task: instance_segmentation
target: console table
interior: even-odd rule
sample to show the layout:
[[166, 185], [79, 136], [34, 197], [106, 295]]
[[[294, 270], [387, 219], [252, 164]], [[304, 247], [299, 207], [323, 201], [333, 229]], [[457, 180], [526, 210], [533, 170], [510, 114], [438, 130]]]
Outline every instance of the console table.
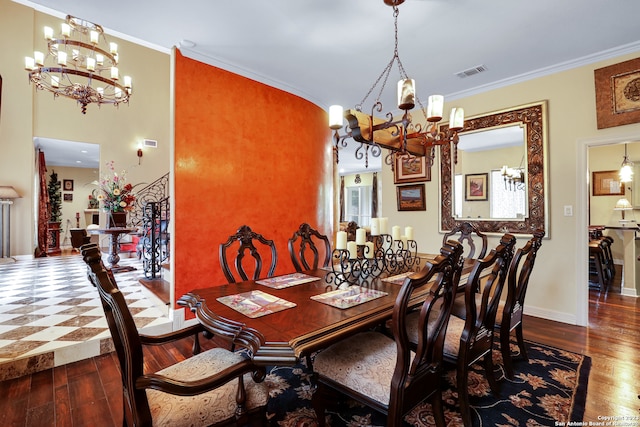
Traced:
[[116, 227], [112, 228], [93, 230], [99, 234], [110, 235], [110, 240], [109, 255], [107, 259], [110, 268], [113, 273], [136, 270], [136, 267], [126, 266], [119, 266], [118, 263], [120, 259], [119, 252], [119, 246], [120, 248], [119, 239], [120, 235], [124, 234], [128, 234], [136, 230], [133, 228], [129, 228]]

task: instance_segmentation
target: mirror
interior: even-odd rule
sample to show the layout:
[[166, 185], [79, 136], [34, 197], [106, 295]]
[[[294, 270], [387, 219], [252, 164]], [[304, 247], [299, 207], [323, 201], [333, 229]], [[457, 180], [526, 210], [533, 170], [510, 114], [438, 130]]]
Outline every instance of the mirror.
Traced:
[[[440, 150], [441, 162], [441, 232], [450, 230], [459, 222], [466, 221], [475, 223], [482, 232], [493, 233], [532, 234], [538, 227], [548, 232], [546, 176], [546, 101], [467, 118], [463, 131], [459, 133], [460, 141], [457, 147]], [[511, 176], [517, 177], [516, 171], [521, 170], [522, 181], [505, 179], [506, 167], [511, 169]], [[506, 196], [513, 206], [507, 210], [501, 209], [506, 204], [498, 199]]]

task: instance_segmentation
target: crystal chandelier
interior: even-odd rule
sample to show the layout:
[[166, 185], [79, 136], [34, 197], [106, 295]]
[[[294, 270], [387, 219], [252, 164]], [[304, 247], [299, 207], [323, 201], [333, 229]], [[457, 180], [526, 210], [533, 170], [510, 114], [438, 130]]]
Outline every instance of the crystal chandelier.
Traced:
[[55, 38], [52, 27], [44, 27], [44, 36], [47, 41], [48, 51], [46, 55], [42, 52], [36, 51], [33, 57], [25, 57], [25, 68], [29, 74], [29, 79], [37, 89], [46, 90], [53, 93], [54, 97], [62, 96], [74, 99], [81, 105], [82, 114], [86, 114], [87, 105], [91, 103], [102, 104], [113, 104], [117, 106], [121, 103], [128, 103], [132, 92], [131, 77], [125, 75], [122, 84], [119, 79], [117, 44], [106, 40], [103, 28], [99, 25], [68, 15], [65, 22], [61, 24], [61, 34]]
[[[363, 99], [355, 108], [344, 111], [343, 106], [331, 105], [329, 112], [329, 127], [334, 130], [334, 150], [336, 162], [339, 162], [338, 151], [340, 147], [347, 147], [347, 139], [351, 138], [360, 143], [354, 154], [358, 160], [365, 159], [365, 166], [368, 167], [369, 153], [374, 157], [379, 157], [383, 148], [389, 149], [389, 153], [385, 158], [385, 163], [393, 168], [395, 155], [408, 155], [411, 160], [419, 156], [426, 156], [428, 166], [432, 166], [435, 154], [434, 147], [453, 143], [457, 150], [458, 133], [464, 126], [464, 112], [462, 108], [451, 109], [449, 126], [438, 127], [443, 115], [444, 99], [443, 95], [433, 95], [429, 96], [426, 110], [416, 95], [415, 81], [408, 76], [398, 55], [398, 7], [405, 0], [384, 0], [385, 3], [393, 8], [395, 31], [395, 46], [392, 58]], [[398, 97], [398, 108], [403, 111], [401, 118], [395, 119], [391, 112], [386, 113], [385, 119], [374, 116], [374, 112], [382, 112], [383, 106], [380, 98], [385, 88], [387, 80], [394, 64], [396, 64], [401, 77], [397, 87]], [[369, 96], [376, 88], [381, 83], [377, 97], [372, 106], [369, 114], [362, 113], [362, 106]], [[423, 124], [414, 122], [410, 112], [417, 102], [427, 123]], [[348, 121], [344, 128], [344, 134], [340, 135], [339, 130], [343, 128], [344, 118]]]

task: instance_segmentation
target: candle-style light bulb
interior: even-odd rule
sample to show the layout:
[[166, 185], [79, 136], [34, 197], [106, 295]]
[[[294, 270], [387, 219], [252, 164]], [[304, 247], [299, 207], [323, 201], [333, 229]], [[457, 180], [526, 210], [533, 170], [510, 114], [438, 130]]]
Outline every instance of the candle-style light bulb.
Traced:
[[415, 81], [412, 79], [403, 79], [398, 82], [398, 108], [404, 110], [412, 110], [415, 106]]
[[334, 130], [340, 129], [342, 127], [344, 118], [344, 111], [342, 106], [338, 105], [331, 105], [329, 109], [329, 127]]
[[427, 116], [427, 120], [430, 122], [437, 122], [442, 119], [444, 104], [444, 96], [440, 95], [432, 95], [428, 97]]

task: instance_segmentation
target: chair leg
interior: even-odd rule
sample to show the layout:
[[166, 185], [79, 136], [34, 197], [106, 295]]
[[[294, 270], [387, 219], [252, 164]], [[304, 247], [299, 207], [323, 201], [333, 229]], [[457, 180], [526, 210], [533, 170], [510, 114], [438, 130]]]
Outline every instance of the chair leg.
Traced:
[[457, 371], [457, 381], [458, 397], [460, 409], [461, 418], [465, 427], [472, 427], [468, 390], [468, 366], [464, 363], [459, 363]]
[[194, 335], [194, 342], [192, 352], [193, 350], [193, 355], [199, 354], [201, 352], [201, 348], [199, 340], [199, 335], [200, 334], [196, 333]]
[[317, 384], [316, 389], [312, 396], [312, 405], [317, 417], [317, 422], [319, 427], [324, 427], [326, 424], [325, 409], [324, 396], [326, 392], [325, 387], [318, 383]]
[[525, 344], [524, 342], [523, 333], [522, 322], [519, 322], [515, 329], [517, 340], [520, 351], [521, 356], [525, 361], [529, 361], [528, 357]]
[[508, 379], [512, 380], [514, 377], [514, 372], [513, 363], [511, 355], [510, 344], [510, 335], [507, 327], [507, 333], [501, 330], [500, 335], [500, 344], [502, 357], [506, 375]]
[[491, 389], [493, 393], [497, 395], [500, 387], [495, 377], [494, 364], [493, 365], [492, 353], [490, 350], [484, 357], [484, 361], [485, 375], [489, 383]]
[[432, 403], [432, 407], [435, 423], [437, 427], [445, 427], [446, 423], [444, 415], [443, 403], [442, 398], [442, 394], [440, 391], [436, 391], [433, 395], [432, 400], [431, 398]]

